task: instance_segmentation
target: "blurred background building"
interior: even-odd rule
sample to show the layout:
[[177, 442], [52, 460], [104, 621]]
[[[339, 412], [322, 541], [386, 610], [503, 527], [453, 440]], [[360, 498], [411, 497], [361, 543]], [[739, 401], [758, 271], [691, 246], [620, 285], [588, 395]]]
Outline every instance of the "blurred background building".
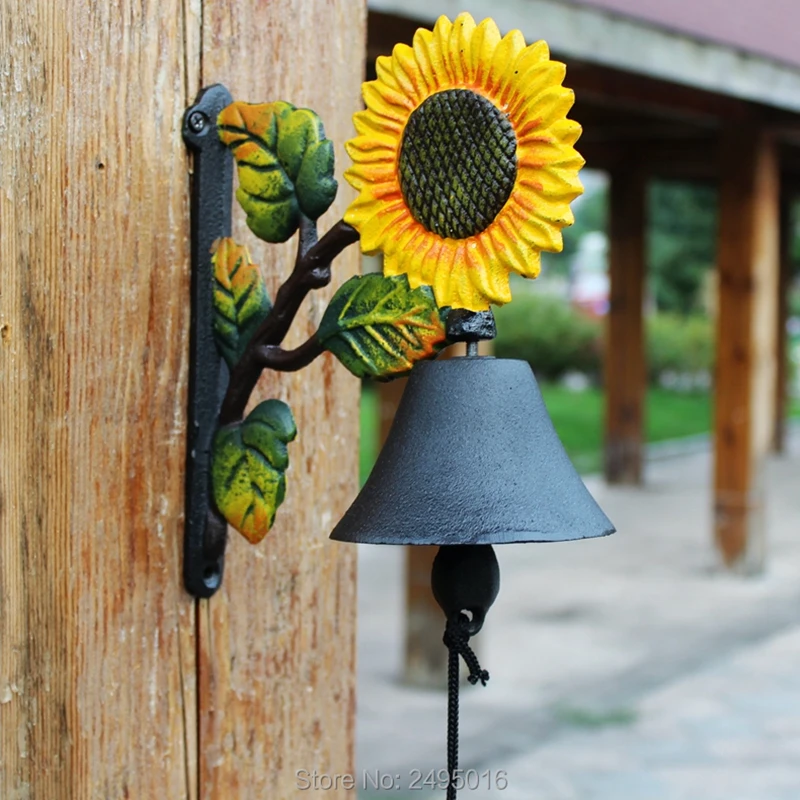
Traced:
[[[442, 15], [492, 16], [503, 30], [520, 28], [528, 42], [543, 39], [568, 67], [565, 84], [576, 91], [572, 117], [585, 127], [577, 148], [586, 157], [585, 194], [574, 205], [576, 223], [565, 232], [564, 251], [546, 258], [540, 279], [515, 282], [513, 305], [497, 310], [496, 355], [530, 361], [564, 445], [619, 527], [611, 541], [502, 552], [507, 588], [488, 622], [483, 657], [498, 681], [475, 699], [464, 748], [473, 765], [517, 765], [507, 790], [465, 796], [537, 798], [711, 798], [769, 800], [800, 797], [800, 724], [789, 719], [800, 716], [800, 682], [766, 665], [778, 658], [800, 664], [800, 528], [798, 431], [790, 422], [800, 415], [800, 243], [797, 198], [800, 191], [800, 5], [792, 0], [494, 0], [369, 0], [368, 78], [375, 59]], [[362, 554], [360, 767], [393, 769], [443, 763], [443, 696], [413, 688], [442, 680], [441, 616], [426, 590], [431, 553], [417, 548], [403, 559], [388, 552]], [[402, 389], [395, 383], [364, 395], [362, 474], [367, 474]], [[404, 647], [390, 644], [393, 629]]]

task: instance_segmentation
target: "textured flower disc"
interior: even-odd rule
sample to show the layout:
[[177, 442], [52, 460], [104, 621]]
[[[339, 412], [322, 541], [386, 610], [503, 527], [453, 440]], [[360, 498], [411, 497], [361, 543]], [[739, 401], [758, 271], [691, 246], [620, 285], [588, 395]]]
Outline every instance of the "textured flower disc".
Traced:
[[511, 194], [516, 176], [516, 138], [508, 118], [484, 97], [470, 90], [454, 89], [429, 96], [410, 116], [403, 135], [399, 159], [400, 187], [412, 216], [429, 231], [444, 237], [463, 239], [484, 231], [502, 209]]
[[407, 274], [411, 286], [432, 285], [438, 305], [479, 310], [510, 301], [509, 272], [536, 278], [541, 250], [558, 251], [562, 248], [561, 229], [574, 221], [568, 204], [583, 191], [577, 174], [584, 161], [573, 146], [581, 131], [579, 124], [565, 118], [573, 102], [573, 93], [562, 86], [565, 65], [551, 61], [544, 41], [527, 46], [519, 30], [501, 37], [494, 21], [486, 19], [477, 26], [471, 16], [463, 13], [453, 22], [442, 16], [431, 31], [418, 29], [412, 46], [397, 44], [391, 57], [381, 57], [376, 61], [377, 80], [362, 85], [366, 109], [353, 117], [358, 135], [345, 145], [354, 163], [344, 176], [360, 192], [344, 218], [359, 231], [364, 252], [383, 252], [386, 275]]

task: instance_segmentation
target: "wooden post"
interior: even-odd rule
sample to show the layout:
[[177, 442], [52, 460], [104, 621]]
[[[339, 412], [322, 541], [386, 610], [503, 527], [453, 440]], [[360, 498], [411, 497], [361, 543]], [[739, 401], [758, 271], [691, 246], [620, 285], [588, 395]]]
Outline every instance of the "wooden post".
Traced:
[[[343, 140], [352, 133], [349, 115], [358, 108], [364, 44], [364, 4], [301, 0], [265, 3], [230, 0], [94, 3], [6, 0], [0, 30], [0, 387], [0, 798], [78, 800], [99, 798], [244, 799], [295, 797], [297, 769], [353, 770], [355, 551], [324, 538], [356, 491], [357, 382], [328, 359], [287, 380], [265, 377], [261, 395], [279, 396], [293, 405], [300, 432], [292, 451], [287, 502], [268, 541], [257, 548], [232, 538], [222, 594], [198, 605], [183, 589], [181, 569], [189, 328], [189, 161], [180, 133], [183, 112], [202, 84], [222, 79], [240, 99], [284, 99], [319, 110], [336, 145], [339, 173], [344, 165]], [[274, 285], [289, 265], [288, 249], [252, 248]], [[292, 339], [298, 342], [318, 319], [328, 293], [312, 300]], [[351, 251], [335, 267], [335, 284], [357, 268], [358, 255]], [[352, 195], [345, 186], [323, 226], [335, 221]]]
[[636, 168], [629, 170], [619, 168], [610, 175], [610, 242], [609, 257], [610, 305], [607, 319], [604, 380], [606, 401], [604, 468], [606, 480], [614, 484], [640, 484], [642, 480], [643, 421], [646, 392], [646, 372], [643, 318], [643, 301], [645, 270], [645, 245], [647, 189], [644, 173]]
[[[445, 685], [446, 679], [447, 651], [442, 644], [443, 623], [444, 617], [432, 594], [430, 582], [432, 563], [438, 550], [437, 546], [407, 546], [405, 550], [405, 650], [403, 670], [403, 682], [419, 687], [439, 688]], [[406, 378], [379, 384], [380, 433], [379, 440], [381, 447], [387, 437], [406, 384]]]
[[[315, 770], [332, 775], [354, 772], [356, 547], [329, 542], [328, 535], [358, 490], [358, 382], [328, 353], [300, 373], [263, 376], [259, 399], [275, 395], [291, 404], [297, 420], [298, 437], [291, 447], [286, 501], [268, 538], [256, 549], [234, 533], [227, 551], [224, 590], [199, 606], [200, 778], [204, 798], [286, 798], [298, 796], [297, 770]], [[351, 115], [361, 107], [360, 86], [364, 68], [366, 3], [332, 3], [321, 0], [276, 0], [267, 4], [253, 0], [203, 0], [203, 83], [224, 82], [238, 99], [281, 99], [316, 110], [335, 146], [339, 193], [333, 208], [319, 221], [322, 232], [341, 217], [354, 194], [340, 175], [349, 162], [343, 143], [354, 134]], [[357, 246], [335, 261], [332, 285], [309, 298], [290, 332], [287, 347], [298, 345], [313, 333], [333, 292], [360, 264]], [[271, 296], [292, 268], [296, 246], [294, 240], [283, 247], [264, 245], [251, 250], [255, 262], [265, 265]], [[251, 243], [254, 238], [238, 214], [234, 234]], [[341, 788], [323, 793], [332, 800], [352, 795]]]
[[763, 464], [773, 433], [776, 356], [776, 307], [779, 267], [779, 173], [775, 143], [763, 133], [743, 127], [726, 132], [721, 145], [720, 223], [718, 256], [719, 284], [715, 420], [715, 537], [724, 565], [748, 572], [758, 571], [764, 563], [763, 488]]
[[[444, 614], [433, 596], [431, 585], [431, 572], [434, 559], [438, 551], [438, 546], [407, 546], [405, 550], [405, 650], [403, 670], [403, 679], [406, 684], [424, 688], [442, 688], [446, 686], [448, 652], [441, 642], [444, 629]], [[407, 381], [402, 379], [379, 385], [380, 433], [380, 445], [382, 446], [388, 434]], [[458, 345], [441, 354], [438, 358], [447, 358], [454, 354], [463, 355], [464, 345]], [[493, 350], [492, 342], [480, 342], [479, 350], [480, 355], [491, 355]], [[478, 652], [479, 642], [473, 642], [472, 646]]]
[[3, 135], [0, 139], [0, 245], [2, 269], [0, 307], [0, 796], [6, 798], [195, 797], [196, 765], [194, 603], [182, 588], [181, 568], [188, 336], [188, 163], [179, 130], [187, 96], [183, 64], [200, 62], [181, 22], [184, 3], [168, 0], [146, 9], [141, 3], [93, 4], [7, 1], [0, 26], [0, 85]]
[[780, 240], [779, 273], [777, 297], [776, 329], [776, 362], [774, 396], [775, 404], [772, 450], [777, 453], [785, 453], [787, 428], [788, 374], [788, 349], [787, 322], [789, 314], [789, 293], [791, 281], [791, 245], [794, 231], [792, 226], [793, 218], [792, 210], [795, 197], [794, 190], [782, 181], [780, 199]]

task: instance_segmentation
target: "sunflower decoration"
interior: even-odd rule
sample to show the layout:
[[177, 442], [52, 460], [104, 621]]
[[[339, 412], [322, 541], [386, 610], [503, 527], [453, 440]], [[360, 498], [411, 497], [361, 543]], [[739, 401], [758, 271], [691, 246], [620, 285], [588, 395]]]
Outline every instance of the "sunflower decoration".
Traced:
[[540, 252], [562, 250], [561, 229], [574, 222], [569, 203], [583, 191], [577, 174], [584, 162], [573, 146], [582, 128], [566, 116], [573, 103], [573, 92], [562, 86], [566, 66], [550, 60], [545, 41], [527, 46], [518, 29], [503, 36], [490, 18], [477, 25], [466, 12], [454, 20], [441, 16], [431, 31], [418, 29], [410, 46], [398, 43], [391, 56], [376, 59], [377, 79], [362, 85], [366, 109], [353, 117], [358, 135], [345, 144], [354, 164], [344, 173], [347, 180], [360, 193], [345, 214], [345, 221], [358, 230], [365, 253], [384, 253], [384, 272], [388, 276], [406, 274], [412, 288], [432, 285], [437, 304], [478, 311], [510, 302], [509, 272], [533, 278], [540, 272]]

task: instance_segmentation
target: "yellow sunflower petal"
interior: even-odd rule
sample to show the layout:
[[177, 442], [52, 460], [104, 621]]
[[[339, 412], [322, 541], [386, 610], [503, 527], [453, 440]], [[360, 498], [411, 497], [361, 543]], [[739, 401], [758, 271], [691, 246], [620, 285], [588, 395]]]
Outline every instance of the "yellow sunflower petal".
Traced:
[[573, 170], [577, 181], [577, 172], [585, 163], [583, 157], [571, 146], [558, 141], [555, 137], [546, 134], [537, 136], [531, 135], [518, 142], [517, 155], [519, 171], [528, 167], [533, 168], [540, 168], [547, 166]]
[[362, 92], [366, 106], [375, 112], [391, 118], [404, 121], [413, 109], [413, 105], [409, 98], [401, 91], [395, 89], [379, 80], [375, 80], [364, 85]]
[[379, 88], [380, 84], [378, 80], [363, 84], [362, 89], [362, 93], [365, 104], [369, 110], [385, 119], [403, 124], [407, 118], [409, 113], [409, 108], [402, 103], [396, 103], [387, 99], [387, 87]]
[[469, 267], [468, 276], [473, 286], [493, 304], [505, 304], [511, 300], [508, 271], [505, 261], [505, 254], [500, 255], [495, 248], [491, 236], [488, 231], [479, 238], [474, 247], [468, 247], [466, 252], [469, 260]]
[[582, 193], [583, 187], [576, 174], [574, 169], [560, 169], [551, 165], [540, 168], [520, 167], [517, 180], [521, 191], [531, 191], [548, 198], [549, 202], [556, 201], [570, 202]]
[[437, 262], [432, 258], [428, 258], [428, 254], [434, 243], [431, 234], [419, 225], [412, 232], [408, 240], [397, 252], [397, 266], [400, 272], [405, 273], [414, 272], [417, 283], [412, 289], [419, 285], [432, 285]]
[[433, 283], [433, 288], [436, 301], [439, 306], [458, 306], [455, 296], [455, 287], [451, 287], [451, 281], [455, 252], [455, 248], [448, 245], [454, 240], [443, 240], [443, 245], [440, 250], [437, 260], [437, 265]]
[[459, 15], [453, 23], [448, 46], [450, 74], [454, 84], [460, 86], [466, 85], [470, 81], [471, 65], [471, 54], [470, 49], [471, 41], [476, 25], [471, 15], [465, 12]]
[[353, 165], [347, 170], [348, 176], [348, 181], [357, 188], [366, 184], [389, 184], [396, 181], [396, 172], [394, 160], [390, 160], [374, 163], [370, 163], [362, 161]]
[[398, 92], [404, 91], [394, 75], [392, 56], [381, 55], [376, 58], [375, 67], [378, 80], [387, 86]]
[[523, 137], [532, 130], [543, 131], [547, 130], [553, 125], [564, 118], [574, 103], [574, 92], [561, 86], [556, 86], [527, 101], [515, 116], [522, 117], [527, 120], [519, 125], [518, 137]]
[[561, 85], [566, 74], [566, 67], [563, 63], [550, 61], [538, 65], [524, 73], [520, 72], [519, 79], [515, 84], [513, 91], [508, 100], [508, 115], [514, 117], [530, 98], [537, 98], [550, 87]]
[[361, 246], [364, 252], [371, 253], [384, 249], [391, 245], [393, 239], [392, 228], [407, 215], [406, 207], [401, 201], [392, 206], [382, 207], [379, 212], [359, 222], [358, 228], [360, 235]]
[[540, 273], [540, 260], [538, 251], [520, 234], [519, 229], [514, 226], [509, 215], [504, 215], [499, 216], [489, 232], [495, 248], [501, 251], [507, 259], [511, 270], [525, 277], [534, 278]]
[[517, 218], [517, 225], [522, 236], [538, 249], [553, 252], [559, 252], [564, 248], [560, 228], [572, 223], [564, 221], [560, 226], [542, 216], [539, 208], [539, 214], [521, 212]]
[[434, 25], [432, 43], [432, 63], [440, 81], [440, 85], [452, 85], [453, 80], [449, 60], [450, 49], [449, 45], [453, 24], [446, 16], [440, 16]]
[[490, 68], [493, 55], [501, 40], [500, 32], [494, 20], [487, 18], [478, 25], [472, 37], [471, 50], [471, 59], [473, 66], [471, 78], [473, 84], [479, 86], [484, 83]]
[[409, 45], [400, 43], [395, 46], [392, 53], [393, 73], [397, 82], [416, 106], [428, 93], [428, 86], [415, 59], [413, 50]]
[[578, 122], [568, 119], [557, 120], [551, 127], [550, 125], [549, 133], [559, 141], [567, 145], [574, 145], [582, 133], [582, 127]]
[[505, 102], [503, 98], [510, 82], [514, 77], [514, 63], [517, 57], [525, 48], [525, 42], [522, 33], [518, 30], [512, 30], [503, 37], [495, 50], [486, 81], [487, 85], [501, 104]]
[[403, 259], [403, 270], [408, 276], [409, 282], [412, 288], [416, 288], [421, 285], [433, 285], [434, 279], [439, 263], [439, 256], [441, 252], [444, 240], [428, 235], [417, 252], [419, 256], [416, 260]]
[[365, 136], [359, 136], [347, 142], [345, 146], [347, 152], [353, 160], [362, 163], [394, 162], [397, 156], [397, 147], [395, 143], [388, 143], [381, 139]]
[[415, 33], [413, 40], [413, 51], [415, 62], [421, 77], [428, 88], [428, 92], [432, 93], [436, 91], [438, 87], [437, 75], [431, 59], [431, 50], [433, 46], [432, 41], [433, 35], [431, 31], [419, 28]]
[[[383, 266], [383, 274], [389, 277], [395, 276], [403, 273], [405, 271], [400, 269], [399, 260], [399, 254], [395, 252], [391, 253], [384, 253]], [[417, 287], [412, 284], [410, 272], [408, 275], [409, 283], [412, 289]]]
[[358, 112], [353, 115], [354, 126], [358, 134], [377, 138], [383, 140], [396, 147], [399, 142], [399, 136], [402, 131], [403, 124], [398, 121], [389, 121], [382, 117], [378, 116], [367, 110]]
[[548, 45], [545, 41], [541, 40], [525, 47], [518, 56], [513, 66], [515, 72], [519, 77], [520, 80], [524, 80], [524, 76], [531, 68], [535, 68], [548, 63], [559, 63], [557, 62], [550, 62], [550, 54]]

